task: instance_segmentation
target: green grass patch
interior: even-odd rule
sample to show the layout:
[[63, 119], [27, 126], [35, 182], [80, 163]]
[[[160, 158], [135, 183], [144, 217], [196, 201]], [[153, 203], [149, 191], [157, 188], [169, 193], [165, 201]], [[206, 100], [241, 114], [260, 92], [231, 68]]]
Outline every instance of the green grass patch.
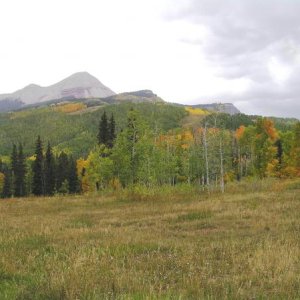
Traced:
[[88, 215], [81, 215], [76, 217], [70, 221], [69, 226], [71, 228], [91, 228], [94, 224], [94, 220], [93, 222], [92, 216]]
[[206, 211], [191, 212], [186, 214], [180, 215], [177, 217], [177, 221], [180, 222], [189, 222], [206, 219], [210, 218], [214, 215], [213, 214], [211, 211], [205, 210]]

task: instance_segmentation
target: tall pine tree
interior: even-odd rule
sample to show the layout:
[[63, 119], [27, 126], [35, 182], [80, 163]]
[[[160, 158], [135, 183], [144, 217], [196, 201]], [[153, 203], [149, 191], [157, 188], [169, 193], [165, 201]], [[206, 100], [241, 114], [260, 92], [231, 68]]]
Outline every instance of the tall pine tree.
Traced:
[[108, 126], [108, 130], [109, 134], [107, 146], [110, 148], [112, 148], [114, 144], [115, 138], [116, 140], [115, 127], [115, 123], [114, 116], [112, 113]]
[[26, 166], [25, 157], [23, 153], [23, 148], [21, 144], [19, 144], [19, 149], [17, 157], [17, 161], [15, 173], [15, 196], [18, 197], [22, 197], [26, 195], [25, 177], [26, 175]]
[[12, 192], [11, 183], [12, 183], [11, 178], [11, 171], [8, 169], [4, 171], [4, 183], [2, 193], [2, 198], [8, 198], [12, 196]]
[[10, 159], [11, 159], [11, 191], [12, 195], [15, 195], [16, 187], [16, 181], [18, 166], [18, 158], [17, 147], [14, 143], [13, 146], [13, 147]]
[[43, 149], [42, 142], [40, 136], [38, 136], [36, 143], [35, 156], [36, 156], [35, 160], [33, 164], [33, 175], [32, 190], [33, 194], [38, 196], [43, 195], [44, 195], [44, 164]]
[[69, 192], [70, 194], [74, 194], [78, 192], [79, 188], [79, 185], [77, 171], [76, 160], [71, 157], [70, 156], [69, 163], [69, 176], [68, 180], [69, 184]]
[[55, 194], [55, 190], [56, 179], [55, 174], [55, 161], [50, 143], [48, 141], [47, 152], [46, 150], [45, 161], [45, 194], [50, 196]]
[[56, 177], [56, 189], [59, 193], [61, 189], [64, 182], [69, 180], [69, 160], [67, 154], [63, 152], [61, 152], [57, 160]]
[[109, 132], [109, 128], [107, 116], [105, 111], [104, 111], [101, 117], [101, 119], [99, 123], [98, 139], [98, 143], [99, 145], [102, 144], [107, 145], [109, 140], [110, 133]]

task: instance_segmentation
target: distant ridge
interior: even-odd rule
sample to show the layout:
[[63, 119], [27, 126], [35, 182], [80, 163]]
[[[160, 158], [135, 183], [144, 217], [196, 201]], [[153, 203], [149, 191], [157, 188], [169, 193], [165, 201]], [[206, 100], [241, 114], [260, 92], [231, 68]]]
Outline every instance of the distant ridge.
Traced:
[[231, 115], [240, 114], [241, 112], [231, 103], [214, 103], [210, 104], [203, 104], [191, 105], [192, 107], [205, 109], [211, 111], [217, 112], [230, 114]]
[[[15, 92], [8, 94], [0, 94], [0, 112], [6, 112], [49, 105], [62, 102], [63, 101], [77, 101], [84, 100], [89, 105], [97, 106], [97, 105], [118, 103], [125, 101], [136, 103], [143, 102], [162, 103], [165, 101], [150, 90], [144, 90], [117, 94], [98, 80], [98, 79], [87, 72], [79, 72], [70, 76], [55, 84], [45, 87], [40, 86], [36, 84], [31, 84]], [[231, 103], [214, 103], [208, 104], [187, 105], [193, 107], [200, 108], [211, 111], [230, 114], [231, 115], [238, 114], [241, 112]], [[176, 104], [185, 106], [184, 104]]]
[[46, 87], [42, 87], [35, 84], [31, 84], [22, 89], [10, 94], [0, 94], [0, 109], [2, 106], [2, 111], [9, 107], [11, 102], [19, 103], [30, 104], [38, 103], [58, 99], [78, 99], [99, 98], [103, 98], [115, 95], [113, 91], [104, 85], [95, 77], [86, 72], [78, 72], [55, 84]]
[[150, 90], [141, 90], [139, 91], [127, 92], [114, 95], [103, 99], [105, 101], [112, 102], [127, 101], [135, 103], [144, 102], [150, 102], [155, 103], [160, 102], [164, 102], [164, 100], [163, 99], [159, 97]]

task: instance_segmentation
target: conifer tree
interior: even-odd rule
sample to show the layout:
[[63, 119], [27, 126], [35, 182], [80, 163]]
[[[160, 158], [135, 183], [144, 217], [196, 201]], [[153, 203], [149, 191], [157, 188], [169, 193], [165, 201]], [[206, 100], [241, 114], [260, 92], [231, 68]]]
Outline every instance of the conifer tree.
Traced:
[[13, 144], [13, 147], [10, 159], [11, 159], [11, 179], [11, 192], [13, 196], [15, 194], [16, 186], [16, 178], [18, 166], [18, 157], [17, 148], [15, 144]]
[[56, 177], [56, 190], [59, 191], [61, 189], [63, 182], [69, 179], [69, 162], [67, 154], [65, 152], [61, 152], [57, 160]]
[[4, 173], [5, 177], [4, 178], [4, 182], [2, 194], [2, 198], [8, 198], [12, 196], [11, 185], [11, 172], [8, 168]]
[[78, 178], [77, 171], [76, 160], [73, 159], [73, 157], [70, 157], [69, 162], [69, 175], [68, 179], [69, 185], [69, 192], [70, 194], [74, 194], [78, 192]]
[[25, 177], [26, 175], [26, 165], [25, 158], [23, 152], [23, 148], [20, 142], [19, 147], [19, 149], [17, 157], [17, 161], [15, 173], [15, 196], [18, 197], [22, 197], [26, 195]]
[[33, 177], [32, 190], [33, 194], [38, 196], [43, 195], [44, 195], [44, 164], [43, 149], [42, 142], [40, 136], [38, 136], [36, 143], [35, 156], [36, 156], [35, 160], [33, 164]]
[[105, 110], [101, 117], [101, 119], [99, 125], [98, 139], [98, 143], [99, 145], [102, 144], [107, 145], [109, 138], [109, 129], [107, 117]]
[[56, 179], [55, 176], [55, 161], [50, 143], [48, 141], [47, 152], [46, 150], [45, 161], [45, 194], [50, 196], [54, 194], [55, 190]]
[[109, 134], [107, 146], [110, 148], [112, 148], [116, 137], [115, 130], [115, 123], [114, 116], [112, 113], [108, 126]]

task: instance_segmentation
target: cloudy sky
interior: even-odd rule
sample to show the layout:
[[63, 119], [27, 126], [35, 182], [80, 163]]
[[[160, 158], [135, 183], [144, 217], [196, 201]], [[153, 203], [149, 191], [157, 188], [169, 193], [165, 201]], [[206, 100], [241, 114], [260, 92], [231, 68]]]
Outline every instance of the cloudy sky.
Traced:
[[300, 0], [48, 0], [11, 0], [0, 2], [0, 36], [1, 40], [0, 55], [0, 93], [12, 92], [33, 82], [46, 87], [78, 71], [87, 71], [93, 75], [116, 92], [120, 92], [144, 89], [151, 89], [167, 101], [186, 103], [233, 102], [242, 112], [254, 114], [300, 117]]

